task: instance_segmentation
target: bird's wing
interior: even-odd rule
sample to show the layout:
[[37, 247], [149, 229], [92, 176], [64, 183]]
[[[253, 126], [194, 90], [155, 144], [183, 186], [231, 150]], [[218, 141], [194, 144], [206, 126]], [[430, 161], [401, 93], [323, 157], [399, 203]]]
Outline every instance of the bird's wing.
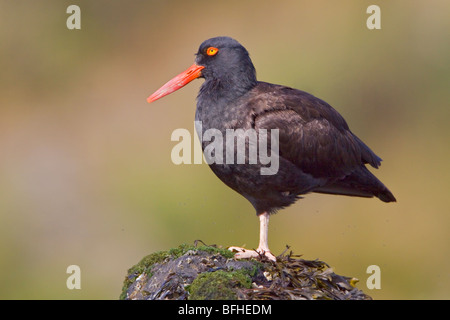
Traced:
[[253, 128], [258, 129], [279, 129], [279, 152], [280, 156], [290, 161], [304, 172], [316, 177], [342, 178], [363, 164], [368, 163], [377, 168], [381, 160], [358, 138], [351, 132], [346, 122], [338, 112], [325, 102], [305, 92], [286, 87], [261, 83], [258, 91], [264, 94], [256, 94], [254, 99], [250, 99], [248, 107], [252, 109], [253, 119]]

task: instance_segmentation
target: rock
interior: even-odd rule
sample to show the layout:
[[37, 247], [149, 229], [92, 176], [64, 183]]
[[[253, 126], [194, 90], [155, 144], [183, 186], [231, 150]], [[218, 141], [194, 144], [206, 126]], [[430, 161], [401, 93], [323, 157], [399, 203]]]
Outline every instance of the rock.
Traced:
[[213, 246], [181, 245], [177, 248], [162, 252], [156, 252], [145, 257], [137, 264], [128, 270], [120, 299], [153, 300], [228, 300], [232, 299], [249, 300], [297, 300], [301, 299], [366, 300], [372, 299], [354, 286], [358, 279], [338, 275], [324, 262], [317, 260], [312, 261], [300, 259], [291, 252], [277, 257], [277, 262], [258, 260], [235, 260], [231, 251]]

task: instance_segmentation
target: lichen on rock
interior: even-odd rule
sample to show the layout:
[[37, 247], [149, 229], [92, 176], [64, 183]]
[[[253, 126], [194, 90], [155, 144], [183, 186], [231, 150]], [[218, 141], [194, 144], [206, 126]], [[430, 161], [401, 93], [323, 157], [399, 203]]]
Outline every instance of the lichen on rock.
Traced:
[[372, 299], [355, 287], [356, 279], [335, 274], [332, 269], [326, 263], [316, 260], [303, 260], [291, 253], [279, 255], [276, 262], [260, 260], [235, 260], [231, 251], [214, 246], [181, 245], [177, 248], [148, 255], [129, 270], [124, 282], [121, 299], [154, 300], [264, 300], [331, 299], [335, 300], [348, 299]]

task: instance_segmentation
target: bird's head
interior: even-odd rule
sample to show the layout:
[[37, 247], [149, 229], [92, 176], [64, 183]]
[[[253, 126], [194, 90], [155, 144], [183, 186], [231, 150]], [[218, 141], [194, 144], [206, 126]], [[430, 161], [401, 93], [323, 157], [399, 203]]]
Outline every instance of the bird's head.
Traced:
[[208, 81], [220, 82], [231, 90], [241, 88], [247, 90], [256, 85], [256, 74], [255, 69], [247, 51], [239, 42], [229, 37], [216, 37], [204, 41], [200, 46], [196, 56], [195, 63], [188, 69], [172, 79], [150, 96], [147, 100], [150, 103], [159, 99], [181, 88], [193, 80], [201, 77]]

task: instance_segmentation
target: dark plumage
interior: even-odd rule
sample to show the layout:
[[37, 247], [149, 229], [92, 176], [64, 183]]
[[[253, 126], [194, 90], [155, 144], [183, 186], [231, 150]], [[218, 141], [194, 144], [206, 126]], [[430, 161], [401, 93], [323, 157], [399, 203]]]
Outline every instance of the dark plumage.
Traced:
[[[227, 37], [218, 37], [207, 40], [201, 44], [196, 58], [197, 76], [205, 79], [198, 96], [196, 120], [202, 122], [202, 133], [211, 128], [219, 130], [225, 135], [227, 129], [254, 129], [258, 132], [262, 129], [279, 129], [279, 171], [274, 175], [260, 175], [261, 164], [210, 164], [211, 169], [223, 182], [246, 198], [252, 203], [261, 219], [268, 220], [270, 214], [295, 202], [301, 195], [311, 192], [366, 197], [376, 197], [385, 202], [396, 201], [392, 193], [365, 167], [366, 163], [377, 169], [381, 160], [371, 149], [352, 133], [343, 117], [327, 103], [306, 92], [283, 86], [257, 81], [254, 67], [246, 49], [235, 40]], [[165, 91], [169, 83], [149, 98], [149, 103], [163, 96], [157, 93], [162, 90], [164, 95], [177, 89]], [[268, 245], [261, 239], [259, 248], [261, 252], [268, 252]], [[217, 49], [216, 53], [208, 55], [210, 48]], [[203, 140], [203, 149], [210, 143]], [[181, 83], [185, 84], [193, 79]]]

